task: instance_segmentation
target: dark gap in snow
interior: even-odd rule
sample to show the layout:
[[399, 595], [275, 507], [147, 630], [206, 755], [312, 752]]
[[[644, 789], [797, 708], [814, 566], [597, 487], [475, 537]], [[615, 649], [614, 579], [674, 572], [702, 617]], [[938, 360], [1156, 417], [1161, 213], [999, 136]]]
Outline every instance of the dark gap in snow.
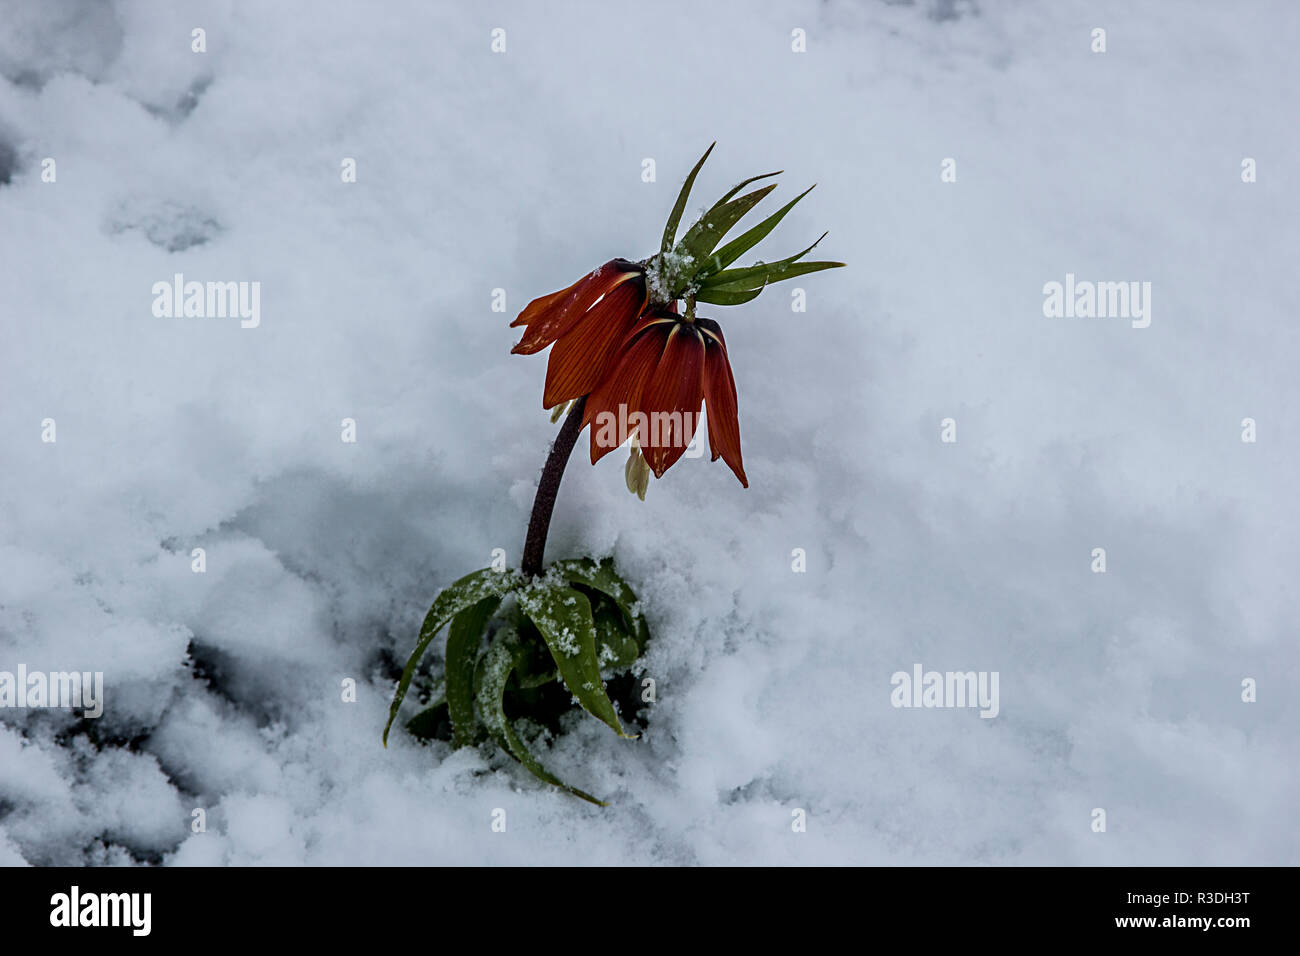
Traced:
[[741, 786], [733, 788], [720, 796], [720, 803], [729, 806], [749, 801], [755, 797], [761, 789], [761, 783], [757, 778]]
[[293, 705], [292, 700], [282, 698], [279, 689], [267, 680], [256, 675], [256, 665], [242, 665], [238, 658], [221, 649], [193, 637], [187, 648], [194, 678], [202, 683], [214, 694], [233, 705], [240, 712], [252, 718], [258, 727], [264, 727], [286, 718]]
[[39, 92], [44, 85], [45, 79], [37, 70], [29, 68], [20, 68], [5, 76], [15, 87], [34, 92]]
[[162, 864], [167, 853], [173, 852], [184, 840], [178, 840], [176, 845], [164, 851], [156, 849], [135, 846], [118, 836], [112, 836], [108, 830], [95, 835], [83, 850], [88, 859], [95, 853], [97, 843], [102, 849], [99, 855], [106, 855], [115, 847], [120, 849], [129, 856], [132, 862], [138, 865], [149, 865], [158, 866]]
[[39, 91], [55, 76], [69, 73], [81, 76], [93, 83], [101, 83], [122, 53], [125, 35], [117, 4], [100, 0], [46, 0], [40, 3], [8, 4], [3, 16], [7, 42], [0, 45], [0, 74], [19, 87]]
[[0, 136], [0, 185], [6, 185], [11, 183], [13, 173], [17, 171], [19, 163], [18, 150], [4, 138]]
[[451, 742], [454, 736], [454, 730], [450, 718], [449, 709], [445, 702], [437, 707], [423, 709], [407, 721], [406, 730], [423, 744], [431, 740]]
[[212, 215], [195, 206], [172, 200], [156, 201], [128, 201], [121, 203], [109, 219], [105, 228], [114, 235], [134, 230], [141, 232], [149, 242], [169, 252], [177, 252], [205, 244], [214, 239], [224, 230], [221, 223]]
[[807, 795], [798, 788], [790, 786], [779, 778], [770, 774], [764, 774], [753, 778], [747, 783], [719, 794], [719, 801], [724, 805], [751, 803], [756, 801], [788, 806], [800, 806], [811, 815], [816, 812], [816, 808], [809, 803]]
[[[928, 19], [937, 23], [959, 20], [964, 15], [979, 16], [979, 9], [974, 0], [930, 0], [925, 12]], [[882, 0], [886, 6], [903, 7], [917, 7], [916, 0]]]
[[196, 79], [182, 95], [170, 106], [162, 106], [157, 104], [142, 102], [144, 109], [152, 115], [174, 126], [178, 125], [190, 116], [198, 106], [202, 97], [212, 84], [213, 78], [208, 75]]
[[972, 0], [933, 0], [927, 12], [928, 19], [938, 23], [959, 20], [964, 14], [978, 15], [978, 9]]
[[388, 681], [395, 682], [399, 680], [405, 667], [405, 660], [400, 659], [393, 651], [393, 636], [387, 628], [382, 628], [381, 633], [381, 643], [373, 647], [364, 661], [364, 671], [376, 675], [377, 681]]
[[648, 726], [648, 717], [651, 705], [641, 699], [643, 689], [640, 675], [630, 672], [613, 676], [605, 681], [607, 695], [615, 706], [626, 730], [632, 733], [644, 731]]
[[82, 717], [66, 728], [55, 734], [54, 740], [60, 746], [70, 746], [76, 737], [84, 736], [97, 752], [110, 748], [120, 749], [135, 753], [140, 753], [145, 742], [152, 734], [152, 728], [143, 729], [131, 734], [115, 733], [106, 731], [101, 720]]

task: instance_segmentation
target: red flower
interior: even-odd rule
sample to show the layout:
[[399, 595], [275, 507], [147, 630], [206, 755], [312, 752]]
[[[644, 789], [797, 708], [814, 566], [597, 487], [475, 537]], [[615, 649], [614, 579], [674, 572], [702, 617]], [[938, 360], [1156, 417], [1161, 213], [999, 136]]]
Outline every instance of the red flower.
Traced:
[[736, 389], [721, 329], [715, 321], [699, 318], [690, 321], [667, 308], [653, 310], [641, 318], [619, 348], [617, 364], [587, 397], [582, 424], [591, 426], [590, 447], [592, 464], [633, 436], [650, 468], [659, 478], [682, 456], [696, 432], [702, 403], [708, 404], [708, 432], [713, 461], [721, 456], [744, 486], [748, 487], [741, 456]]
[[620, 345], [635, 326], [647, 303], [648, 294], [644, 267], [624, 259], [614, 259], [585, 276], [570, 287], [532, 301], [510, 326], [527, 326], [526, 332], [511, 353], [532, 354], [554, 344], [549, 360], [542, 405], [547, 409], [591, 393], [606, 376], [617, 359]]

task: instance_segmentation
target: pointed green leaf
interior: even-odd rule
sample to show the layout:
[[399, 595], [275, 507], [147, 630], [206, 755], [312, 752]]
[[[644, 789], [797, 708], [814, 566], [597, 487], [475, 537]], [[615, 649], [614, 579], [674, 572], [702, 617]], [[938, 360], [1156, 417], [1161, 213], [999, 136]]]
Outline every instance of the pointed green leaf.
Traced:
[[711, 213], [720, 207], [730, 200], [746, 186], [757, 181], [781, 174], [784, 170], [776, 171], [751, 177], [740, 182], [718, 200], [710, 211]]
[[495, 739], [530, 772], [543, 781], [599, 806], [608, 806], [605, 802], [581, 790], [570, 786], [546, 770], [532, 754], [516, 732], [504, 711], [504, 695], [510, 676], [516, 665], [521, 650], [516, 636], [511, 634], [498, 634], [498, 638], [492, 643], [484, 656], [478, 674], [476, 692], [484, 722]]
[[739, 290], [705, 288], [700, 290], [696, 294], [697, 301], [710, 304], [729, 306], [739, 305], [757, 298], [766, 286], [761, 286], [755, 289]]
[[627, 738], [601, 679], [591, 604], [586, 596], [570, 587], [547, 582], [547, 577], [535, 580], [519, 594], [520, 606], [537, 627], [550, 649], [564, 683], [587, 711], [604, 722], [622, 737]]
[[823, 233], [821, 237], [805, 249], [787, 258], [771, 263], [760, 263], [753, 266], [737, 269], [728, 269], [710, 276], [701, 283], [701, 290], [736, 292], [752, 289], [757, 285], [778, 281], [830, 268], [842, 267], [845, 263], [833, 262], [822, 262], [800, 263], [799, 260], [818, 245], [828, 233]]
[[[718, 294], [739, 293], [749, 290], [757, 280], [768, 284], [783, 281], [803, 275], [834, 268], [845, 267], [845, 262], [814, 261], [788, 264], [777, 264], [761, 267], [764, 271], [758, 276], [749, 276], [728, 282], [708, 283], [697, 292], [697, 300], [720, 304], [737, 304], [734, 302], [722, 303], [717, 299]], [[717, 278], [725, 276], [726, 272], [718, 274]]]
[[463, 610], [453, 618], [449, 629], [445, 655], [446, 698], [454, 735], [453, 748], [460, 748], [472, 743], [474, 722], [473, 681], [481, 637], [488, 621], [502, 600], [494, 594]]
[[415, 648], [406, 665], [390, 708], [389, 717], [382, 734], [385, 747], [389, 731], [402, 703], [418, 665], [432, 639], [453, 616], [488, 597], [501, 597], [513, 590], [523, 581], [516, 571], [499, 572], [488, 568], [469, 574], [455, 582], [437, 596], [425, 618]]
[[675, 242], [676, 231], [695, 180], [698, 173], [716, 145], [716, 140], [706, 151], [691, 171], [684, 183], [665, 227], [661, 248], [661, 252], [668, 252], [673, 246]]
[[770, 216], [731, 242], [716, 251], [708, 258], [706, 267], [696, 273], [696, 279], [701, 280], [724, 269], [768, 235], [792, 208], [805, 196], [815, 188], [815, 184]]
[[736, 223], [770, 192], [776, 188], [776, 184], [771, 184], [728, 202], [706, 213], [683, 237], [677, 248], [697, 262], [703, 261], [710, 255], [717, 244]]
[[735, 286], [744, 281], [746, 288], [751, 288], [764, 282], [768, 273], [772, 268], [790, 265], [800, 260], [817, 246], [828, 233], [824, 232], [818, 239], [808, 247], [786, 258], [770, 263], [758, 263], [752, 266], [725, 270], [706, 277], [700, 284], [701, 287]]

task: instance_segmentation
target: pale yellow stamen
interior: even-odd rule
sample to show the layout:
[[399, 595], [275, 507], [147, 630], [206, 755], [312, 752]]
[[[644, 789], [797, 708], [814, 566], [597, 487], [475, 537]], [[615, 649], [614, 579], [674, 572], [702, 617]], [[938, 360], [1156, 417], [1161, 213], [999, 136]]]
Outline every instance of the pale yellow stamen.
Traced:
[[562, 416], [571, 408], [573, 401], [558, 404], [551, 415], [551, 423], [553, 424], [559, 421]]
[[644, 502], [650, 475], [650, 468], [641, 451], [634, 434], [631, 443], [629, 458], [625, 467], [625, 477], [628, 491], [637, 495]]

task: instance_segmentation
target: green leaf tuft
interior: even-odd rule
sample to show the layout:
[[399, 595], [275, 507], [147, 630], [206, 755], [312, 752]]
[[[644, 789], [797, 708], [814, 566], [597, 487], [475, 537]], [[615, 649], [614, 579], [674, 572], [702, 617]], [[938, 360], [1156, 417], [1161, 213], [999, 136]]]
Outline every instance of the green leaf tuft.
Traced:
[[462, 611], [490, 597], [502, 597], [522, 584], [522, 577], [515, 571], [500, 572], [487, 568], [466, 575], [442, 591], [435, 599], [422, 625], [416, 646], [405, 667], [389, 710], [389, 716], [383, 732], [383, 742], [386, 747], [388, 735], [419, 663], [432, 640], [446, 623]]

